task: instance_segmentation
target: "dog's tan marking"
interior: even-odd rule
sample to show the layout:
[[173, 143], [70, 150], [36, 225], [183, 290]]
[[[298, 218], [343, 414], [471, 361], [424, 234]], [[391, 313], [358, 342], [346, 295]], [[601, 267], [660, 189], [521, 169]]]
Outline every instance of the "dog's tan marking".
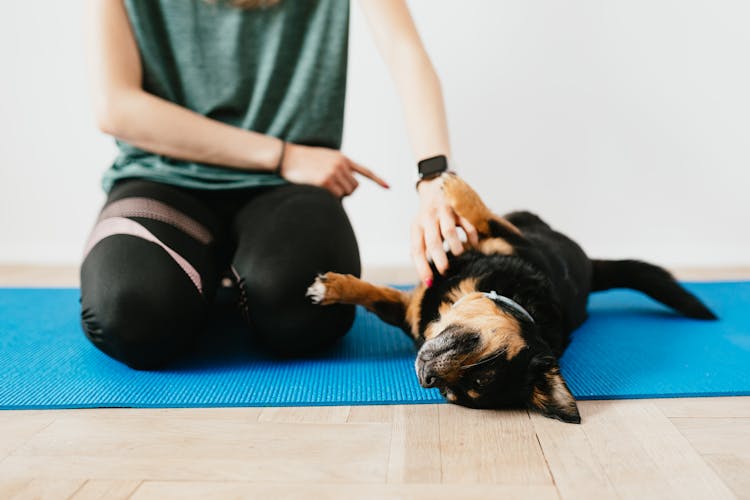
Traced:
[[470, 293], [477, 291], [477, 285], [478, 279], [475, 277], [470, 277], [464, 279], [460, 281], [458, 285], [453, 288], [447, 293], [446, 298], [451, 304], [454, 303], [464, 296]]
[[545, 408], [548, 404], [548, 398], [546, 394], [542, 392], [542, 391], [538, 386], [534, 386], [532, 392], [530, 401], [533, 406], [540, 409]]
[[543, 409], [552, 406], [566, 411], [570, 411], [576, 408], [576, 403], [574, 398], [567, 388], [558, 367], [554, 367], [544, 374], [545, 382], [541, 388], [539, 384], [534, 386], [531, 397], [531, 404], [539, 409]]
[[[440, 316], [444, 316], [452, 308], [453, 304], [459, 300], [464, 296], [470, 293], [477, 291], [477, 278], [473, 277], [463, 279], [457, 286], [456, 286], [449, 290], [438, 307], [438, 312]], [[425, 332], [425, 338], [429, 339], [436, 333], [440, 331], [436, 331], [428, 325], [428, 327]]]
[[441, 303], [438, 308], [438, 312], [440, 316], [441, 316], [447, 313], [450, 308], [452, 307], [452, 303], [450, 302], [441, 302]]
[[471, 398], [473, 399], [477, 399], [480, 397], [480, 393], [473, 389], [471, 389], [467, 391], [467, 395]]
[[[447, 303], [439, 318], [429, 324], [425, 331], [425, 338], [429, 340], [442, 332], [448, 327], [458, 325], [468, 334], [473, 333], [479, 333], [480, 341], [478, 348], [461, 359], [455, 359], [451, 371], [460, 369], [460, 367], [472, 364], [489, 357], [499, 352], [505, 352], [506, 359], [511, 359], [527, 346], [521, 335], [521, 327], [517, 320], [511, 315], [496, 306], [494, 302], [486, 297], [480, 292], [471, 292], [462, 296], [462, 300], [454, 307]], [[447, 380], [458, 377], [457, 373], [445, 373], [440, 376]]]
[[419, 337], [419, 328], [421, 316], [421, 303], [426, 289], [424, 285], [420, 285], [412, 292], [409, 298], [409, 302], [406, 309], [406, 321], [410, 327], [412, 335], [415, 339]]
[[431, 321], [426, 327], [424, 332], [423, 333], [425, 340], [428, 340], [432, 338], [438, 333], [440, 333], [440, 331], [435, 329], [435, 327], [437, 323], [436, 321]]
[[443, 189], [446, 199], [456, 213], [469, 221], [477, 230], [480, 236], [487, 236], [490, 232], [489, 223], [492, 219], [497, 222], [510, 232], [521, 235], [520, 230], [506, 219], [492, 213], [490, 209], [486, 206], [477, 193], [462, 179], [454, 174], [449, 174], [445, 173], [441, 175], [443, 185]]
[[480, 241], [477, 249], [482, 253], [486, 255], [498, 254], [505, 255], [509, 255], [513, 254], [514, 249], [504, 238], [489, 238]]

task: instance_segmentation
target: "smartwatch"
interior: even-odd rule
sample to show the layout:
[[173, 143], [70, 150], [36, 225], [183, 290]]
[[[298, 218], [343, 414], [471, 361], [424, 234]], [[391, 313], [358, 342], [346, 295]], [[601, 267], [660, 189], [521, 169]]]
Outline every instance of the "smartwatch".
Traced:
[[419, 161], [418, 164], [418, 177], [417, 186], [421, 181], [435, 178], [446, 172], [450, 172], [447, 159], [445, 155], [439, 155]]

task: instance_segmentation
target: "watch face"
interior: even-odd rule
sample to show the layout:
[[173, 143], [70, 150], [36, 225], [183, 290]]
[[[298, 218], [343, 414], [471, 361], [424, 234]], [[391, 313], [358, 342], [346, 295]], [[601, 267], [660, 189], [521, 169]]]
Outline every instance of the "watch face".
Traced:
[[446, 171], [447, 169], [447, 161], [445, 156], [436, 156], [419, 162], [419, 173], [421, 177], [429, 176]]

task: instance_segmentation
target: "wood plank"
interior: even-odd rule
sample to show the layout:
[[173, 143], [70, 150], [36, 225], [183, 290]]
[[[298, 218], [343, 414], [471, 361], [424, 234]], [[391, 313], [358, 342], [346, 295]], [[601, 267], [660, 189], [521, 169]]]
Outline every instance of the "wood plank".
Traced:
[[140, 484], [140, 480], [88, 480], [82, 486], [71, 498], [74, 500], [116, 500], [129, 498]]
[[241, 418], [223, 418], [217, 421], [207, 418], [169, 418], [126, 414], [98, 419], [61, 416], [0, 462], [0, 477], [31, 475], [35, 477], [86, 477], [96, 479], [140, 479], [185, 480], [199, 478], [210, 480], [316, 481], [385, 482], [390, 436], [390, 424], [317, 424], [261, 423]]
[[465, 483], [552, 484], [552, 479], [549, 472], [532, 423], [526, 411], [520, 410], [495, 411], [491, 410], [475, 410], [448, 404], [439, 405], [439, 421], [442, 483]]
[[649, 401], [593, 401], [580, 406], [583, 422], [582, 427], [596, 456], [619, 497], [627, 498], [734, 498], [727, 487], [665, 416]]
[[413, 286], [419, 282], [419, 278], [413, 266], [364, 266], [362, 273], [362, 279], [368, 282], [395, 285], [409, 285]]
[[441, 483], [441, 462], [439, 416], [438, 405], [430, 404], [428, 405], [412, 405], [395, 407], [390, 452], [388, 475], [387, 479], [389, 483]]
[[718, 417], [746, 417], [750, 418], [750, 397], [702, 397], [700, 398], [668, 398], [651, 400], [662, 412], [666, 416], [670, 418], [675, 417], [705, 417], [709, 418]]
[[220, 408], [206, 407], [202, 408], [96, 408], [53, 410], [32, 410], [40, 415], [63, 417], [67, 419], [78, 419], [82, 422], [93, 421], [112, 418], [117, 419], [140, 418], [146, 420], [150, 419], [167, 421], [174, 420], [193, 420], [219, 422], [225, 420], [233, 421], [256, 422], [263, 409], [259, 407], [232, 407]]
[[[79, 286], [79, 264], [57, 265], [46, 265], [2, 263], [0, 267], [0, 286]], [[680, 279], [700, 281], [713, 280], [743, 280], [750, 279], [750, 266], [721, 266], [719, 267], [681, 267], [669, 269]], [[418, 277], [412, 266], [364, 266], [362, 275], [365, 280], [377, 283], [412, 285], [418, 282]]]
[[319, 406], [315, 407], [275, 407], [263, 408], [257, 420], [263, 422], [318, 423], [346, 423], [349, 415], [350, 407], [346, 406]]
[[268, 498], [303, 498], [357, 500], [375, 499], [422, 499], [431, 500], [476, 499], [509, 498], [542, 500], [558, 498], [553, 485], [498, 485], [402, 484], [311, 484], [305, 485], [277, 483], [278, 484], [238, 482], [205, 482], [193, 481], [165, 482], [145, 481], [136, 491], [132, 498], [138, 500], [173, 498], [185, 499]]
[[671, 269], [672, 273], [680, 280], [693, 281], [734, 280], [745, 280], [750, 279], [750, 266], [719, 266], [715, 267], [679, 267]]
[[739, 499], [750, 500], [750, 468], [750, 453], [744, 453], [740, 454], [719, 454], [703, 455], [703, 457], [714, 469], [717, 473]]
[[51, 424], [56, 418], [55, 414], [43, 411], [27, 410], [4, 410], [0, 412], [0, 458], [5, 456], [23, 444], [35, 434]]
[[351, 406], [347, 421], [353, 423], [392, 423], [394, 416], [394, 410], [399, 406], [393, 405], [357, 405], [355, 406]]
[[43, 265], [21, 264], [0, 264], [0, 286], [14, 286], [49, 287], [55, 286], [66, 287], [78, 287], [80, 282], [79, 269], [78, 265]]
[[[709, 416], [714, 414], [708, 410], [717, 408], [713, 407], [709, 408], [693, 408], [698, 415], [710, 415], [701, 417], [677, 417], [670, 419], [675, 426], [697, 451], [713, 468], [716, 472], [739, 498], [750, 498], [750, 436], [750, 418], [737, 418], [715, 417]], [[728, 404], [730, 412], [736, 414], [744, 414], [744, 408], [741, 404], [739, 408], [733, 403]]]
[[59, 498], [67, 498], [78, 490], [85, 483], [85, 479], [71, 479], [65, 478], [50, 480], [51, 479], [32, 478], [6, 479], [5, 475], [0, 474], [0, 498], [9, 500], [12, 499], [36, 499]]
[[726, 454], [730, 453], [739, 454], [750, 452], [750, 418], [672, 418], [671, 420], [674, 425], [700, 454]]
[[[555, 483], [562, 498], [579, 499], [602, 499], [617, 498], [617, 495], [591, 445], [582, 425], [572, 425], [548, 418], [536, 412], [530, 412], [531, 417], [537, 436]], [[580, 409], [592, 403], [584, 401], [578, 403]]]

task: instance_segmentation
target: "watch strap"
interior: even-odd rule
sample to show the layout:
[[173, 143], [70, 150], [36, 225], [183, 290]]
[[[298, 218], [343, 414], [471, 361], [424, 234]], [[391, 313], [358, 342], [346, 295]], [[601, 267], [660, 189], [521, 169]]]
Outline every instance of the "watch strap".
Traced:
[[438, 176], [444, 172], [448, 171], [448, 161], [446, 155], [438, 155], [421, 160], [418, 163], [418, 176], [420, 180], [425, 180], [429, 178], [433, 178]]

